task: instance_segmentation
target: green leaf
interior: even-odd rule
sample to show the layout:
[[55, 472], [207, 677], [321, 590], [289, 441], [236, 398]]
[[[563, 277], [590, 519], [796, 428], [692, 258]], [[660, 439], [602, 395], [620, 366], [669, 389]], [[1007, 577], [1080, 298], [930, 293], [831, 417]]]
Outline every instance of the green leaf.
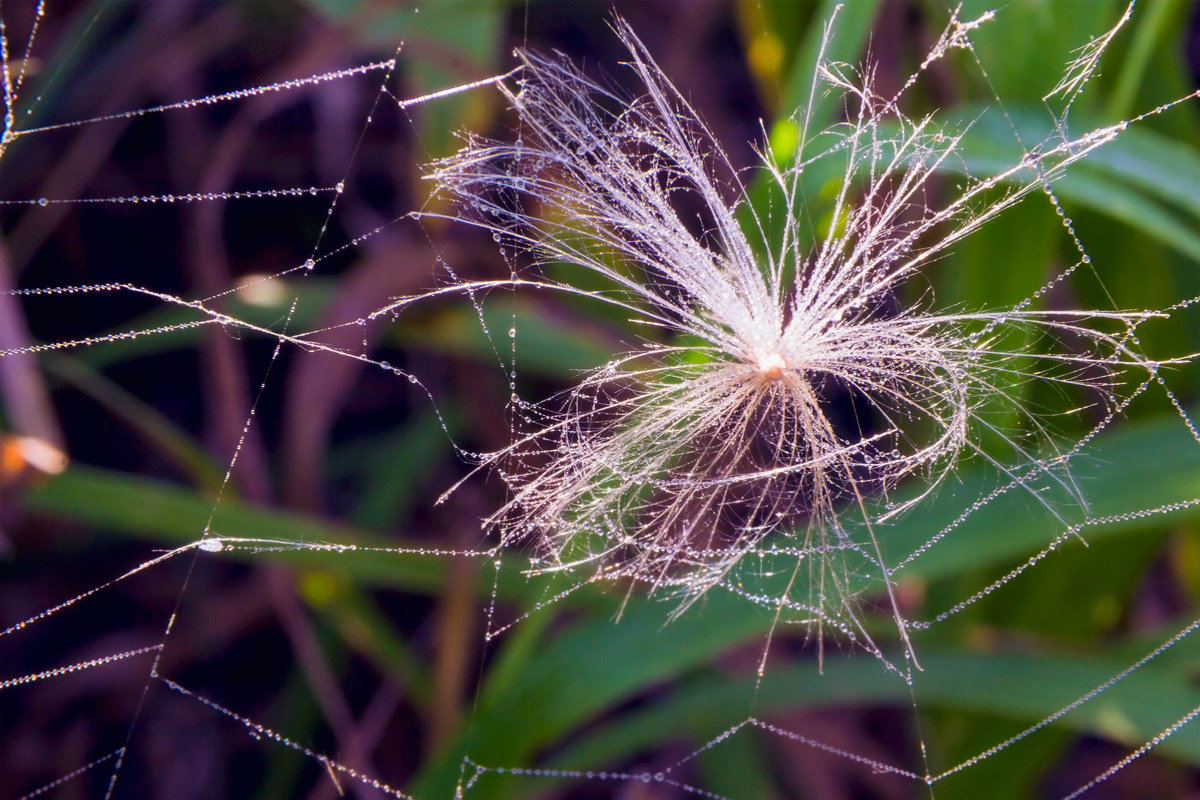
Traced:
[[[862, 0], [846, 3], [836, 0], [822, 0], [805, 37], [801, 48], [792, 63], [792, 71], [786, 82], [782, 96], [781, 107], [785, 116], [798, 109], [804, 109], [800, 119], [807, 118], [810, 131], [824, 130], [834, 121], [839, 111], [840, 98], [836, 95], [823, 92], [817, 71], [823, 51], [823, 63], [844, 63], [857, 64], [861, 59], [880, 5], [879, 0]], [[829, 40], [825, 41], [825, 25], [832, 18], [833, 23]], [[787, 160], [791, 160], [789, 154], [781, 154]]]
[[[1126, 223], [1147, 236], [1200, 261], [1200, 166], [1200, 154], [1193, 148], [1144, 128], [1133, 127], [1069, 169], [1066, 174], [1053, 183], [1054, 190], [1064, 201], [1076, 203]], [[1047, 111], [1028, 107], [1007, 107], [1005, 116], [977, 107], [961, 110], [939, 122], [954, 131], [972, 123], [957, 152], [959, 160], [954, 169], [964, 169], [975, 177], [992, 176], [1012, 166], [1020, 158], [1022, 146], [1028, 148], [1055, 139], [1054, 123]], [[1071, 127], [1074, 136], [1097, 127], [1072, 116]]]
[[408, 314], [393, 327], [389, 338], [398, 346], [461, 356], [489, 365], [499, 363], [507, 370], [512, 356], [509, 330], [515, 331], [519, 372], [570, 378], [585, 370], [601, 366], [613, 356], [613, 349], [600, 338], [605, 334], [589, 331], [579, 321], [555, 315], [547, 306], [522, 298], [497, 297], [482, 303], [482, 322], [473, 307], [465, 304], [425, 314]]
[[215, 489], [221, 485], [223, 471], [212, 459], [189, 435], [156, 409], [128, 392], [120, 386], [78, 359], [60, 354], [49, 353], [42, 356], [47, 372], [89, 396], [176, 463], [194, 482], [208, 489]]
[[[613, 719], [557, 753], [547, 766], [558, 769], [578, 769], [597, 764], [619, 763], [673, 739], [689, 746], [711, 739], [752, 716], [766, 716], [785, 711], [809, 711], [849, 706], [908, 705], [912, 699], [908, 685], [870, 658], [854, 658], [827, 665], [823, 673], [814, 662], [773, 667], [760, 679], [733, 680], [713, 674], [680, 682], [664, 700]], [[1033, 652], [1007, 654], [926, 648], [920, 655], [924, 670], [916, 675], [914, 692], [923, 712], [944, 709], [992, 714], [1011, 720], [1006, 734], [994, 744], [1024, 731], [1032, 723], [1046, 719], [1121, 673], [1131, 662], [1104, 657], [1084, 658]], [[1200, 693], [1185, 676], [1168, 676], [1154, 667], [1145, 667], [1060, 718], [1054, 725], [1137, 747], [1200, 704]], [[1161, 752], [1193, 764], [1200, 764], [1200, 727], [1185, 727], [1162, 744]], [[820, 729], [795, 731], [822, 742]], [[957, 765], [931, 764], [934, 775]], [[920, 772], [919, 764], [894, 764], [900, 768]], [[753, 727], [741, 729], [735, 736], [746, 736]]]
[[[218, 503], [215, 493], [73, 463], [67, 471], [48, 480], [42, 487], [23, 496], [22, 506], [26, 512], [46, 515], [107, 531], [114, 535], [172, 547], [183, 547], [198, 544], [210, 519], [212, 535], [225, 539], [244, 538], [256, 541], [241, 547], [228, 546], [215, 556], [253, 563], [273, 562], [293, 569], [326, 572], [366, 586], [382, 587], [435, 596], [441, 592], [449, 569], [448, 557], [426, 543], [381, 536], [321, 518], [245, 502], [226, 495]], [[540, 588], [531, 584], [516, 557], [503, 564], [496, 584], [490, 571], [480, 577], [477, 593], [482, 599], [496, 590], [500, 597], [517, 604], [530, 606], [538, 601]], [[598, 591], [578, 591], [564, 602], [569, 607], [596, 608]]]

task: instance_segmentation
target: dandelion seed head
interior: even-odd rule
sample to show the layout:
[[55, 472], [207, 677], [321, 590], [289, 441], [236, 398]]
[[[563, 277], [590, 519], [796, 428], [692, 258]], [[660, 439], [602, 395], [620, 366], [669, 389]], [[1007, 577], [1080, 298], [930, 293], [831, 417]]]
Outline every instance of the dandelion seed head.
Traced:
[[[1065, 126], [991, 176], [965, 179], [948, 199], [933, 189], [930, 176], [955, 165], [964, 131], [910, 118], [872, 86], [871, 72], [825, 63], [818, 72], [827, 90], [844, 95], [847, 119], [825, 131], [809, 131], [804, 113], [797, 111], [798, 143], [790, 164], [765, 151], [760, 168], [784, 212], [769, 220], [759, 216], [739, 171], [626, 24], [614, 23], [643, 92], [633, 100], [593, 82], [564, 58], [523, 52], [518, 92], [505, 91], [521, 125], [515, 145], [472, 136], [458, 153], [433, 165], [429, 177], [460, 202], [462, 218], [496, 234], [532, 258], [531, 273], [514, 281], [611, 303], [652, 333], [644, 345], [583, 376], [573, 389], [530, 407], [510, 446], [489, 459], [510, 487], [510, 500], [485, 523], [507, 544], [531, 544], [547, 570], [588, 570], [591, 577], [625, 578], [682, 596], [681, 608], [727, 580], [743, 560], [783, 541], [805, 566], [806, 601], [794, 605], [803, 618], [866, 637], [852, 610], [857, 574], [871, 571], [890, 596], [892, 582], [878, 543], [877, 528], [933, 491], [964, 452], [995, 461], [974, 441], [978, 431], [998, 433], [1024, 465], [1002, 468], [1032, 490], [1040, 482], [1071, 488], [1062, 459], [1036, 457], [1034, 448], [1052, 442], [1045, 422], [1008, 398], [1023, 381], [1111, 392], [1124, 369], [1148, 369], [1131, 333], [1145, 313], [1041, 311], [1025, 305], [1005, 311], [938, 311], [931, 295], [906, 306], [897, 303], [903, 289], [940, 255], [1118, 134], [1114, 127], [1068, 137]], [[802, 204], [804, 171], [830, 165], [841, 172], [831, 221], [809, 245], [812, 224]], [[1086, 346], [1060, 349], [1039, 367], [1023, 366], [1015, 340], [1083, 341]], [[919, 72], [955, 47], [964, 47], [986, 16], [965, 24], [954, 17]], [[1034, 444], [991, 426], [985, 407], [1011, 404]], [[551, 263], [604, 280], [607, 288], [585, 290], [536, 270]], [[1089, 51], [1067, 94], [1077, 96], [1099, 55]], [[894, 503], [889, 495], [903, 480], [916, 477], [921, 491]], [[678, 210], [685, 204], [702, 208], [699, 226]]]

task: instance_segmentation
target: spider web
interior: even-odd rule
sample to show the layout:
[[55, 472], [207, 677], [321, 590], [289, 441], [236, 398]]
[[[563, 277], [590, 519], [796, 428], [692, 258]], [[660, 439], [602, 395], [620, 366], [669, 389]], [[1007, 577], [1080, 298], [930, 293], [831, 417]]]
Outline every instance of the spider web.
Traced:
[[[248, 9], [63, 13], [44, 4], [0, 6], [6, 109], [3, 164], [6, 262], [4, 498], [12, 531], [4, 594], [4, 783], [11, 796], [523, 796], [535, 794], [758, 797], [767, 775], [782, 771], [763, 752], [803, 765], [778, 779], [791, 791], [835, 795], [837, 784], [884, 796], [955, 796], [957, 778], [1069, 754], [1046, 785], [1047, 796], [1075, 797], [1137, 771], [1156, 750], [1194, 765], [1200, 696], [1187, 682], [1196, 627], [1184, 603], [1163, 596], [1162, 562], [1135, 588], [1105, 563], [1174, 551], [1120, 546], [1165, 524], [1183, 527], [1199, 505], [1200, 437], [1173, 382], [1186, 384], [1180, 364], [1138, 371], [1064, 448], [1016, 467], [967, 462], [927, 501], [882, 529], [886, 572], [921, 668], [905, 658], [886, 603], [864, 588], [865, 641], [848, 629], [818, 644], [788, 583], [789, 565], [813, 552], [768, 542], [677, 620], [668, 606], [592, 570], [543, 570], [522, 551], [497, 547], [478, 527], [503, 491], [478, 472], [436, 506], [437, 495], [514, 436], [533, 396], [610, 356], [630, 333], [586, 304], [553, 309], [508, 288], [465, 292], [457, 287], [498, 277], [460, 230], [428, 217], [450, 212], [413, 171], [456, 145], [437, 135], [498, 105], [503, 59], [425, 74], [445, 44], [421, 28], [419, 15], [401, 15], [387, 48], [351, 49], [289, 30], [249, 48], [220, 16]], [[1035, 635], [986, 625], [988, 604], [1054, 578], [1087, 558], [1086, 574], [1143, 607], [1133, 635], [1113, 645], [1040, 646]], [[1048, 182], [1037, 214], [1060, 218], [1055, 234], [1074, 258], [1021, 290], [1022, 304], [1064, 291], [1068, 274], [1119, 309], [1130, 307]], [[1087, 43], [1052, 94], [1069, 110], [1122, 24]], [[991, 80], [965, 15], [948, 26], [939, 54], [962, 53], [985, 88]], [[990, 90], [995, 115], [1019, 158], [1043, 146]], [[1066, 463], [1080, 495], [1057, 496], [1019, 471]], [[1183, 293], [1155, 310], [1186, 322], [1197, 298]], [[105, 253], [80, 249], [95, 226], [113, 232]], [[88, 63], [120, 85], [94, 87], [72, 63]], [[313, 464], [331, 438], [346, 442], [338, 463]], [[511, 283], [520, 281], [521, 256], [501, 241]], [[1128, 120], [1131, 131], [1183, 101], [1172, 101]], [[168, 66], [193, 60], [212, 87]], [[271, 156], [274, 150], [307, 153], [308, 164]], [[222, 64], [240, 43], [250, 64]], [[1191, 358], [1178, 343], [1158, 360]], [[1154, 339], [1151, 319], [1129, 336]], [[301, 45], [276, 59], [292, 34]], [[205, 448], [184, 431], [206, 430]]]

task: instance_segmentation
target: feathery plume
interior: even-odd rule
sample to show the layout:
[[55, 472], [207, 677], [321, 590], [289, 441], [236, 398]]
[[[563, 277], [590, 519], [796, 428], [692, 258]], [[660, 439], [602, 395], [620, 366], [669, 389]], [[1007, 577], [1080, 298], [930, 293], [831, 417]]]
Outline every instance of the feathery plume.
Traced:
[[[1113, 390], [1126, 367], [1155, 368], [1128, 344], [1146, 312], [1038, 311], [1029, 302], [1007, 311], [937, 311], [928, 290], [914, 306], [897, 307], [906, 284], [947, 250], [1121, 132], [1122, 124], [1067, 137], [1064, 127], [994, 176], [964, 179], [956, 195], [941, 199], [930, 179], [953, 165], [965, 131], [940, 128], [929, 118], [913, 120], [846, 66], [821, 64], [819, 81], [845, 100], [846, 121], [818, 133], [798, 111], [799, 149], [786, 166], [767, 148], [760, 161], [784, 213], [766, 217], [748, 201], [747, 184], [688, 102], [665, 77], [627, 23], [614, 23], [643, 92], [631, 100], [588, 79], [564, 57], [522, 52], [517, 90], [504, 89], [519, 119], [519, 138], [509, 144], [470, 136], [460, 152], [433, 165], [430, 178], [462, 203], [463, 217], [534, 257], [537, 267], [554, 264], [604, 279], [607, 289], [591, 290], [538, 273], [512, 282], [591, 296], [620, 308], [655, 334], [642, 345], [589, 372], [565, 395], [519, 409], [524, 421], [510, 447], [488, 459], [510, 485], [511, 497], [487, 522], [506, 544], [531, 544], [547, 570], [582, 570], [586, 578], [630, 579], [680, 596], [680, 610], [725, 580], [742, 560], [767, 548], [788, 551], [799, 565], [778, 603], [813, 623], [866, 637], [855, 613], [853, 572], [873, 571], [877, 591], [889, 597], [900, 635], [908, 643], [877, 537], [885, 520], [921, 501], [965, 453], [979, 454], [1023, 485], [1048, 480], [1073, 492], [1065, 458], [1044, 455], [1053, 442], [1035, 416], [1018, 407], [1030, 436], [998, 429], [1022, 464], [1006, 466], [976, 443], [989, 424], [982, 405], [1004, 402], [1017, 382], [1044, 381]], [[812, 247], [800, 190], [804, 173], [830, 163], [842, 173], [831, 221]], [[954, 17], [921, 71], [954, 47], [969, 46], [969, 33], [987, 18], [964, 22]], [[1010, 343], [1039, 337], [1071, 342], [1023, 369]], [[1111, 35], [1093, 46], [1064, 93], [1075, 95]], [[903, 502], [890, 500], [894, 486], [913, 477], [922, 489]]]

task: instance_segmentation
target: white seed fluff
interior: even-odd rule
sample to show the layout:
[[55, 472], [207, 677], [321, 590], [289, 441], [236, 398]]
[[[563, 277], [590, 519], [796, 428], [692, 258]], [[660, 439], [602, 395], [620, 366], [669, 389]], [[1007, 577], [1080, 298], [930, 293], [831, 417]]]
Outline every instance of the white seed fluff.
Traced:
[[[984, 452], [976, 440], [991, 425], [981, 407], [1005, 402], [1020, 382], [1043, 381], [1092, 387], [1098, 399], [1113, 392], [1129, 368], [1154, 369], [1127, 343], [1147, 312], [1034, 310], [1030, 302], [1010, 311], [937, 311], [930, 291], [903, 291], [922, 269], [1004, 210], [1051, 184], [1065, 169], [1120, 133], [1120, 124], [1069, 137], [1065, 126], [991, 177], [965, 178], [952, 196], [930, 179], [953, 164], [964, 131], [936, 127], [931, 118], [913, 120], [846, 66], [821, 65], [819, 90], [843, 95], [848, 119], [823, 132], [808, 131], [805, 113], [796, 112], [801, 146], [784, 167], [768, 149], [759, 168], [778, 195], [769, 219], [749, 204], [747, 184], [684, 97], [667, 80], [629, 26], [614, 23], [643, 92], [631, 100], [590, 81], [566, 59], [522, 51], [516, 89], [504, 90], [519, 119], [519, 139], [506, 143], [470, 136], [459, 153], [433, 165], [430, 176], [443, 192], [459, 199], [463, 219], [492, 231], [535, 259], [531, 271], [509, 282], [589, 296], [620, 307], [656, 336], [584, 377], [566, 394], [521, 410], [527, 421], [509, 448], [488, 458], [510, 486], [510, 500], [486, 522], [506, 544], [534, 545], [547, 568], [632, 581], [679, 595], [681, 609], [729, 577], [736, 565], [767, 548], [788, 548], [801, 562], [779, 599], [814, 623], [865, 636], [854, 612], [850, 557], [873, 573], [878, 593], [892, 597], [891, 578], [878, 545], [879, 525], [931, 492], [964, 453], [978, 453], [1019, 481], [1047, 480], [1070, 488], [1064, 460], [1045, 456], [1053, 441], [1035, 415], [1017, 407], [1025, 434], [997, 430], [1022, 466], [1009, 468]], [[832, 164], [841, 176], [831, 223], [811, 237], [800, 186], [805, 172]], [[954, 19], [920, 69], [924, 70], [983, 22]], [[1038, 340], [1042, 357], [1030, 367], [1011, 343]], [[922, 488], [903, 502], [889, 500], [898, 481], [911, 480]], [[589, 281], [551, 278], [544, 266], [553, 265]], [[899, 299], [915, 294], [922, 300], [904, 308]]]

